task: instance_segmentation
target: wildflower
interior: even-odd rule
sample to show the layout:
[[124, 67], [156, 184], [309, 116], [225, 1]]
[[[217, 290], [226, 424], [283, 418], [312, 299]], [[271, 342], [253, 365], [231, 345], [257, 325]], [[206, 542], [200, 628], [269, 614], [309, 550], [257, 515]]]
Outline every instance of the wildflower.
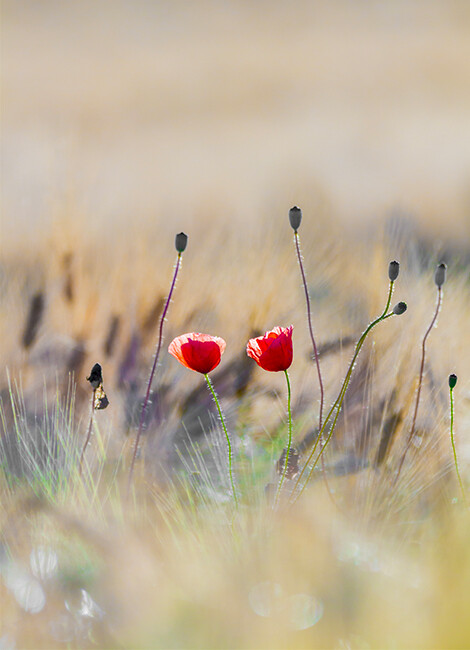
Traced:
[[226, 347], [226, 343], [224, 339], [206, 334], [194, 332], [181, 335], [173, 340], [170, 344], [168, 350], [181, 364], [190, 369], [203, 374], [210, 391], [217, 407], [220, 419], [226, 438], [228, 450], [228, 464], [230, 481], [235, 505], [238, 506], [238, 499], [232, 469], [232, 444], [219, 401], [216, 393], [208, 373], [212, 371], [220, 363], [221, 357]]
[[246, 350], [248, 356], [255, 360], [259, 366], [265, 370], [274, 372], [281, 371], [286, 371], [290, 366], [293, 359], [292, 326], [285, 328], [279, 326], [270, 331], [266, 332], [264, 336], [251, 339], [248, 341]]
[[175, 338], [170, 344], [168, 350], [181, 364], [190, 369], [205, 375], [210, 372], [219, 365], [221, 358], [226, 346], [225, 340], [219, 337], [194, 332], [181, 335]]

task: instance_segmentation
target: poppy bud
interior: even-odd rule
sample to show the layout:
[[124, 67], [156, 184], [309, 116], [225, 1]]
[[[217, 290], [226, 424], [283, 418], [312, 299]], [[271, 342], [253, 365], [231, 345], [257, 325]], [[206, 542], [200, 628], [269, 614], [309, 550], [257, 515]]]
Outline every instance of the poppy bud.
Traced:
[[393, 308], [393, 310], [392, 310], [395, 315], [400, 315], [404, 313], [407, 309], [407, 304], [404, 302], [398, 302]]
[[457, 375], [453, 374], [449, 375], [449, 386], [451, 390], [454, 388], [457, 382]]
[[175, 236], [175, 247], [178, 253], [182, 253], [186, 249], [188, 238], [188, 236], [183, 232], [180, 233]]
[[392, 282], [396, 280], [399, 274], [399, 263], [396, 261], [391, 261], [389, 265], [389, 269], [388, 272], [389, 278]]
[[446, 277], [446, 273], [447, 267], [445, 263], [440, 263], [437, 267], [435, 273], [435, 283], [439, 289], [444, 284]]
[[293, 228], [296, 233], [301, 223], [302, 217], [302, 213], [301, 209], [297, 206], [293, 206], [289, 211], [289, 219], [291, 227]]

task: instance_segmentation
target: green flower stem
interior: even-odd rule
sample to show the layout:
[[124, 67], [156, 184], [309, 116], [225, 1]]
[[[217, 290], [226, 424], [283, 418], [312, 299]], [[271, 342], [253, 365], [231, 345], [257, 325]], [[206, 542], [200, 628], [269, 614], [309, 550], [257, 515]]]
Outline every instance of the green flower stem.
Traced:
[[456, 472], [465, 505], [468, 509], [468, 502], [466, 494], [459, 470], [458, 465], [456, 449], [455, 445], [453, 429], [454, 417], [453, 389], [454, 388], [450, 388], [450, 434]]
[[288, 468], [288, 464], [292, 441], [292, 424], [291, 401], [291, 387], [289, 378], [287, 370], [284, 370], [287, 384], [287, 392], [288, 398], [287, 402], [288, 414], [288, 441], [286, 450], [286, 454], [284, 464], [284, 468], [280, 479], [276, 496], [275, 501], [275, 505], [277, 504], [287, 472]]
[[394, 281], [390, 281], [390, 285], [387, 302], [385, 308], [380, 316], [369, 324], [361, 336], [356, 346], [354, 354], [339, 394], [336, 400], [329, 411], [318, 434], [317, 439], [307, 460], [297, 480], [293, 490], [294, 495], [307, 468], [312, 459], [321, 440], [327, 425], [336, 409], [335, 417], [328, 436], [305, 481], [301, 489], [291, 502], [294, 503], [300, 497], [309, 481], [319, 459], [323, 453], [332, 436], [342, 405], [358, 355], [367, 336], [372, 329], [380, 322], [393, 315], [393, 312], [387, 314], [391, 301], [394, 285]]
[[204, 376], [206, 380], [208, 387], [211, 392], [217, 407], [220, 419], [226, 438], [228, 449], [228, 455], [229, 473], [231, 485], [233, 493], [234, 501], [238, 508], [238, 502], [232, 471], [232, 447], [229, 435], [226, 426], [221, 408], [218, 400], [217, 395], [214, 389], [211, 381], [207, 372]]

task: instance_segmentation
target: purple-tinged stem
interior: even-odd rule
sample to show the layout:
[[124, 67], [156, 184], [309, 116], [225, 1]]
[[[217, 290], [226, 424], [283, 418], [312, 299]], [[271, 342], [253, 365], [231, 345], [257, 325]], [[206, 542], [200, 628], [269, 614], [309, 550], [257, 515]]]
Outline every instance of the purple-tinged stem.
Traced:
[[294, 236], [297, 255], [302, 278], [305, 295], [307, 310], [308, 323], [310, 336], [314, 353], [314, 357], [317, 369], [320, 391], [320, 401], [319, 424], [319, 430], [321, 430], [322, 425], [324, 402], [324, 389], [319, 360], [319, 355], [313, 331], [311, 312], [310, 300], [306, 278], [301, 255], [298, 232], [296, 230]]
[[145, 397], [143, 402], [139, 426], [135, 442], [133, 455], [129, 475], [127, 492], [129, 493], [134, 471], [135, 464], [147, 408], [149, 401], [151, 389], [157, 366], [163, 339], [163, 327], [165, 319], [171, 300], [181, 262], [182, 253], [178, 252], [177, 260], [170, 290], [160, 320], [158, 341], [152, 367], [149, 378]]
[[[302, 260], [298, 231], [295, 229], [294, 234], [297, 256], [301, 273], [306, 302], [308, 322], [309, 332], [313, 349], [315, 362], [316, 364], [320, 390], [320, 401], [319, 420], [318, 431], [320, 432], [322, 428], [324, 401], [324, 389], [319, 360], [319, 354], [314, 335], [311, 314], [311, 308], [307, 282]], [[327, 479], [325, 465], [324, 456], [322, 453], [321, 460], [321, 466], [323, 479], [329, 496], [332, 502], [337, 505]]]
[[436, 308], [431, 322], [423, 338], [422, 345], [422, 351], [420, 367], [417, 393], [411, 429], [405, 449], [401, 459], [397, 473], [392, 484], [392, 487], [396, 485], [404, 463], [406, 455], [411, 444], [415, 431], [416, 423], [420, 400], [423, 379], [426, 350], [426, 341], [436, 322], [442, 302], [442, 289], [440, 285], [438, 288], [438, 298]]

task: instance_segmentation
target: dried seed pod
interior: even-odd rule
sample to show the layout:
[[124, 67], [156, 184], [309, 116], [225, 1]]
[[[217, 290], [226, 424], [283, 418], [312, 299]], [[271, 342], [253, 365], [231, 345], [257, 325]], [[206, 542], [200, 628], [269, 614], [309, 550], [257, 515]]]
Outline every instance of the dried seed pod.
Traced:
[[103, 381], [102, 372], [102, 368], [99, 363], [95, 363], [90, 373], [90, 376], [86, 378], [90, 383], [93, 389], [95, 390], [101, 385]]
[[101, 383], [96, 390], [95, 388], [94, 401], [94, 410], [103, 410], [109, 405], [109, 401]]

